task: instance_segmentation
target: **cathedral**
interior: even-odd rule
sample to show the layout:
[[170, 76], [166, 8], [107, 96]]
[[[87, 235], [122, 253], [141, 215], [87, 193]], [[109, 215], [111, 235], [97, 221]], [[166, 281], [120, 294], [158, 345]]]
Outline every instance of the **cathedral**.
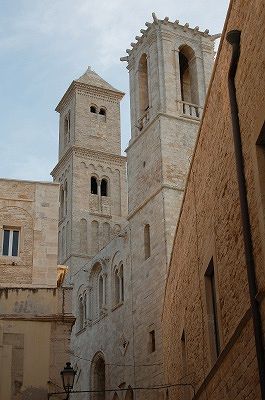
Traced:
[[[160, 21], [153, 12], [153, 22], [146, 25], [121, 61], [126, 62], [130, 81], [131, 137], [126, 151], [127, 157], [121, 155], [120, 104], [124, 94], [112, 86], [89, 67], [81, 77], [73, 81], [63, 96], [56, 109], [60, 115], [59, 126], [59, 160], [52, 173], [55, 182], [60, 183], [60, 210], [58, 235], [59, 251], [59, 264], [68, 265], [69, 271], [65, 285], [73, 288], [73, 313], [77, 318], [71, 334], [71, 348], [69, 357], [76, 371], [75, 391], [83, 392], [77, 395], [80, 400], [87, 399], [87, 391], [95, 391], [93, 396], [98, 399], [112, 399], [152, 398], [154, 393], [146, 388], [157, 386], [156, 397], [162, 399], [165, 394], [162, 388], [164, 384], [161, 322], [166, 278], [171, 255], [173, 240], [186, 182], [187, 175], [196, 140], [204, 103], [214, 61], [214, 41], [218, 35], [210, 35], [208, 30], [201, 32], [199, 27], [191, 28], [189, 24], [181, 25], [178, 20], [171, 22], [168, 17]], [[116, 391], [104, 392], [108, 388], [116, 388]], [[134, 391], [135, 386], [143, 389]]]
[[[129, 70], [131, 119], [131, 137], [124, 156], [121, 148], [120, 103], [124, 95], [89, 67], [82, 76], [71, 83], [56, 108], [59, 115], [59, 159], [51, 174], [55, 182], [38, 182], [0, 178], [0, 400], [29, 400], [64, 399], [84, 400], [265, 400], [265, 272], [265, 95], [264, 64], [265, 10], [264, 1], [231, 0], [215, 61], [214, 42], [220, 36], [164, 18], [159, 20], [154, 13], [121, 59]], [[74, 384], [64, 376], [71, 371]]]

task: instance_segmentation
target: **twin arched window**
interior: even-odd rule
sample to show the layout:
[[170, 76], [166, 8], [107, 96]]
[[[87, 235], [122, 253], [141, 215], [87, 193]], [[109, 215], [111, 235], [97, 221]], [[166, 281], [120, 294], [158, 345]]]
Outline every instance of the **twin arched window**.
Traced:
[[87, 323], [97, 319], [105, 315], [107, 310], [107, 302], [108, 298], [107, 291], [108, 284], [109, 284], [112, 289], [112, 305], [114, 306], [121, 305], [124, 300], [124, 270], [122, 261], [119, 265], [114, 267], [113, 270], [111, 282], [108, 283], [108, 278], [107, 273], [104, 271], [100, 262], [96, 262], [92, 268], [89, 279], [89, 285], [79, 294], [78, 298], [77, 317], [78, 331], [82, 330], [87, 324]]
[[98, 114], [102, 120], [106, 121], [106, 109], [103, 107], [98, 108], [96, 105], [91, 105], [90, 108], [90, 112], [94, 114]]
[[95, 194], [96, 196], [99, 192], [101, 196], [106, 197], [108, 196], [108, 180], [105, 178], [99, 180], [94, 176], [92, 176], [91, 179], [91, 183], [90, 188], [91, 194]]

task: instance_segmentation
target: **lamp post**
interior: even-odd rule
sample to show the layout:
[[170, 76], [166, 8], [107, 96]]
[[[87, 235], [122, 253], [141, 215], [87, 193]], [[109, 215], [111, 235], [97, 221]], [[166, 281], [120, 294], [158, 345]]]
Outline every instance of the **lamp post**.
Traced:
[[62, 378], [63, 387], [67, 395], [66, 399], [64, 400], [68, 400], [69, 398], [70, 393], [73, 388], [76, 372], [72, 367], [70, 362], [67, 362], [65, 367], [64, 368], [60, 373]]

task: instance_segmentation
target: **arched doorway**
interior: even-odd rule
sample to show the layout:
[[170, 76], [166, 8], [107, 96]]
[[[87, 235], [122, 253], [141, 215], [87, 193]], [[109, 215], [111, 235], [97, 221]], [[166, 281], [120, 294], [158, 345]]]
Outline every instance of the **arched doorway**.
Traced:
[[92, 362], [91, 369], [91, 385], [92, 391], [98, 391], [94, 393], [93, 392], [92, 399], [95, 400], [105, 400], [105, 362], [104, 357], [102, 353], [97, 353], [94, 357]]

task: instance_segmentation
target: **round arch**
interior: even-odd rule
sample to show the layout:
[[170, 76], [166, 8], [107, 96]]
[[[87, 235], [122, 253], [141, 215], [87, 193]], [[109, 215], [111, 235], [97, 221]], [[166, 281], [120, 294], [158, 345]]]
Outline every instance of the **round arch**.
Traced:
[[91, 367], [91, 385], [92, 391], [97, 391], [94, 393], [92, 393], [92, 396], [93, 400], [105, 400], [105, 387], [106, 383], [105, 358], [102, 352], [97, 352], [94, 356], [92, 360]]

